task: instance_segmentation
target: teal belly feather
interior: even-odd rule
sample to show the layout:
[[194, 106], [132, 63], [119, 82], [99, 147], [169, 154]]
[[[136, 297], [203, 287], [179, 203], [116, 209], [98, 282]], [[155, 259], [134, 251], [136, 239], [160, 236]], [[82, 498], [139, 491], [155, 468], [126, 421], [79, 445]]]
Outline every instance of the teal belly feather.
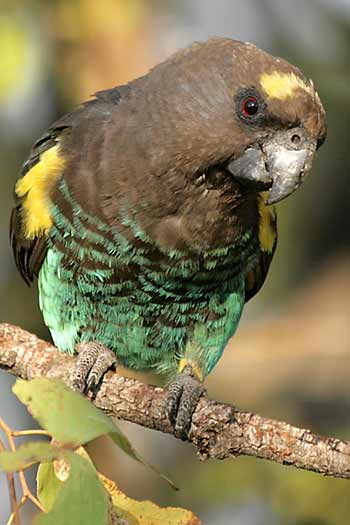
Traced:
[[[90, 216], [80, 208], [69, 193], [63, 181], [60, 190], [72, 202], [73, 218], [64, 217], [58, 208], [52, 207], [55, 223], [50, 232], [50, 246], [39, 274], [39, 289], [40, 307], [55, 344], [62, 350], [73, 353], [75, 345], [82, 341], [97, 340], [113, 350], [122, 364], [133, 369], [153, 368], [172, 373], [176, 371], [179, 359], [184, 356], [189, 359], [194, 356], [205, 376], [212, 370], [238, 325], [245, 301], [245, 274], [254, 263], [255, 244], [249, 231], [233, 246], [225, 246], [196, 254], [177, 251], [162, 252], [124, 213], [124, 220], [135, 237], [142, 238], [142, 245], [138, 248], [118, 231], [112, 232], [102, 220]], [[157, 261], [150, 255], [159, 249], [159, 257]], [[123, 278], [115, 278], [121, 273]]]

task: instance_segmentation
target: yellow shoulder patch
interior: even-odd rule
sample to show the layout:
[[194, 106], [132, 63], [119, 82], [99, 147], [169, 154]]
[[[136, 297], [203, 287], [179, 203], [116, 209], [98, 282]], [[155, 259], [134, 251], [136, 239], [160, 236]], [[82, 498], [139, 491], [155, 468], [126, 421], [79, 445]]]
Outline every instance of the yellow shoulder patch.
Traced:
[[262, 250], [266, 252], [272, 252], [276, 239], [276, 230], [275, 221], [276, 215], [274, 206], [267, 206], [264, 201], [264, 194], [260, 193], [258, 197], [258, 210], [260, 218], [259, 225], [259, 239], [260, 245]]
[[301, 89], [313, 95], [314, 90], [311, 84], [307, 85], [303, 80], [294, 73], [283, 73], [276, 71], [275, 72], [262, 74], [260, 78], [260, 83], [268, 98], [275, 98], [280, 100], [284, 100], [287, 98], [292, 96], [297, 89]]
[[24, 198], [22, 205], [24, 214], [24, 231], [26, 238], [32, 239], [41, 234], [46, 233], [52, 225], [52, 220], [49, 207], [48, 197], [50, 191], [61, 174], [65, 164], [65, 160], [59, 153], [59, 144], [40, 154], [40, 161], [34, 166], [17, 182], [15, 190], [18, 197]]

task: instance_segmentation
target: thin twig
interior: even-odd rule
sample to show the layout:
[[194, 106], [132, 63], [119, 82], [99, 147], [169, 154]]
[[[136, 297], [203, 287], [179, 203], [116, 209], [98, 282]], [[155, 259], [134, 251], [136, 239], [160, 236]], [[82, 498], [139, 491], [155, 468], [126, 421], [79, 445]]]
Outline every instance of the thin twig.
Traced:
[[50, 435], [47, 431], [40, 429], [35, 429], [31, 430], [25, 430], [17, 431], [13, 430], [12, 432], [12, 436], [17, 437], [21, 437], [37, 435], [48, 436], [50, 437]]
[[[45, 512], [45, 510], [37, 498], [33, 494], [30, 490], [27, 483], [23, 469], [16, 472], [17, 474], [21, 485], [22, 493], [22, 498], [20, 503], [18, 507], [22, 506], [28, 499], [37, 507], [43, 512]], [[12, 429], [0, 418], [0, 427], [4, 432], [9, 443], [10, 448], [12, 452], [16, 452], [16, 447], [13, 435]]]
[[[7, 481], [11, 512], [12, 519], [11, 522], [15, 525], [20, 525], [19, 509], [17, 500], [15, 484], [14, 473], [10, 472], [6, 472], [6, 477]], [[0, 452], [6, 450], [5, 444], [0, 439]]]
[[[199, 455], [202, 459], [212, 458], [223, 459], [234, 456], [247, 455], [253, 456], [338, 478], [350, 479], [350, 442], [332, 437], [321, 437], [308, 430], [295, 427], [287, 423], [266, 418], [250, 412], [242, 411], [232, 406], [202, 397], [193, 416], [189, 440], [196, 448]], [[166, 390], [147, 385], [133, 379], [109, 372], [104, 378], [93, 402], [99, 408], [114, 416], [169, 434], [175, 434], [166, 414]], [[0, 324], [0, 367], [23, 379], [32, 379], [39, 376], [58, 378], [69, 385], [76, 358], [60, 352], [48, 343], [14, 325]]]
[[[27, 496], [22, 495], [21, 501], [18, 504], [18, 513], [21, 508], [27, 501]], [[7, 523], [7, 525], [12, 525], [16, 516], [14, 513], [11, 513], [11, 514]]]

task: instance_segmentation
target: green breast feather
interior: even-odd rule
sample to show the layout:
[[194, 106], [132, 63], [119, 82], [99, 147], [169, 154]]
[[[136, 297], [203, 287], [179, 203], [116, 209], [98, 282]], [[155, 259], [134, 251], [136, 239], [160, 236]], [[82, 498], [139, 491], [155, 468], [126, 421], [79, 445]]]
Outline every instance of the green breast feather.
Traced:
[[[98, 340], [116, 352], [121, 363], [134, 369], [154, 368], [167, 372], [176, 372], [179, 359], [195, 360], [195, 364], [203, 377], [211, 371], [220, 357], [228, 340], [237, 328], [245, 300], [245, 278], [247, 266], [254, 264], [256, 246], [249, 231], [236, 245], [211, 250], [196, 257], [173, 251], [158, 253], [158, 263], [154, 264], [154, 244], [127, 216], [124, 210], [123, 222], [128, 225], [130, 233], [143, 241], [141, 248], [136, 249], [129, 239], [116, 232], [111, 236], [110, 229], [100, 220], [85, 213], [70, 194], [66, 184], [62, 181], [59, 188], [66, 200], [71, 203], [74, 213], [72, 223], [56, 208], [51, 209], [55, 219], [55, 225], [50, 232], [50, 246], [39, 274], [39, 288], [40, 306], [55, 343], [60, 349], [72, 353], [76, 344], [81, 341]], [[67, 264], [67, 252], [73, 255]], [[117, 278], [122, 274], [124, 279]]]

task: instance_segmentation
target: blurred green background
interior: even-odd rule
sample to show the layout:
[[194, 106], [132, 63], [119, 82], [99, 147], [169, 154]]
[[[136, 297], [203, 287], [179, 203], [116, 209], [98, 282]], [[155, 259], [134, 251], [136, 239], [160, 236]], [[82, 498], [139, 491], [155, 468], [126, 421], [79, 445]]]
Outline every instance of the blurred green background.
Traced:
[[[0, 320], [15, 323], [45, 338], [49, 338], [38, 311], [36, 289], [26, 287], [15, 270], [8, 242], [8, 226], [14, 184], [31, 144], [51, 122], [96, 91], [119, 84], [144, 73], [153, 65], [179, 48], [214, 35], [252, 41], [270, 52], [280, 55], [294, 63], [313, 79], [327, 111], [329, 128], [327, 141], [318, 154], [312, 175], [300, 190], [279, 206], [279, 245], [264, 291], [247, 307], [239, 332], [208, 381], [209, 395], [270, 416], [281, 418], [321, 433], [350, 438], [350, 331], [349, 210], [350, 82], [349, 57], [350, 11], [348, 0], [308, 0], [297, 2], [283, 2], [276, 0], [162, 0], [49, 0], [0, 0]], [[100, 468], [133, 497], [152, 499], [162, 504], [187, 506], [196, 512], [209, 525], [346, 525], [350, 515], [350, 486], [348, 482], [330, 479], [249, 458], [220, 462], [199, 463], [192, 448], [167, 437], [125, 424], [125, 428], [146, 457], [166, 470], [182, 489], [175, 495], [149, 474], [117, 454], [108, 443], [96, 443], [92, 449]], [[28, 427], [28, 418], [10, 394], [10, 377], [1, 372], [0, 403], [1, 416], [17, 427]], [[0, 479], [0, 523], [4, 522], [8, 512], [5, 483]]]

